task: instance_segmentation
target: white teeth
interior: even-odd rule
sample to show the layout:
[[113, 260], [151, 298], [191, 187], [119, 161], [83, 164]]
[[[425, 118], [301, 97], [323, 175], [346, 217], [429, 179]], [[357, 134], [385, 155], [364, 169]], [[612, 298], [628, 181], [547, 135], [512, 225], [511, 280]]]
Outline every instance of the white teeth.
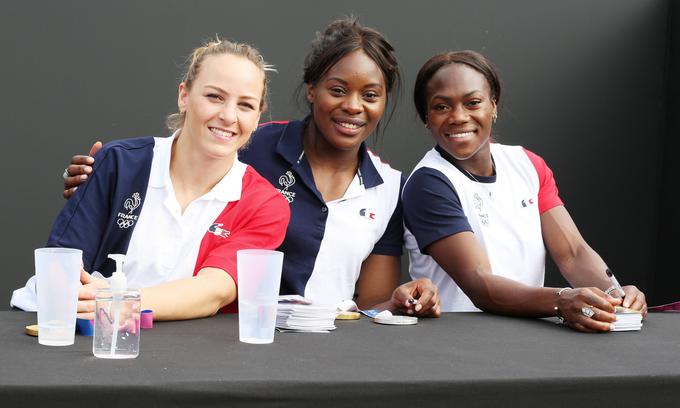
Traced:
[[351, 129], [355, 129], [359, 128], [359, 125], [353, 124], [355, 123], [338, 122], [339, 125], [343, 127]]
[[474, 132], [467, 132], [463, 133], [456, 133], [450, 134], [452, 133], [446, 133], [445, 136], [451, 138], [457, 139], [461, 139], [470, 136], [472, 136]]
[[220, 137], [227, 138], [232, 136], [235, 134], [232, 132], [226, 131], [216, 128], [210, 128], [211, 132], [216, 135]]

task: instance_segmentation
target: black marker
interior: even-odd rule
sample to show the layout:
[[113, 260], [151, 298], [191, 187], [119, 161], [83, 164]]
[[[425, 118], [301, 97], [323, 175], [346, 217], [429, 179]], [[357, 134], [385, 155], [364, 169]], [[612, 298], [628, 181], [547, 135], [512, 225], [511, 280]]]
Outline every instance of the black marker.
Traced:
[[625, 293], [617, 280], [610, 269], [608, 268], [607, 267], [606, 272], [606, 273], [609, 279], [613, 285], [619, 292], [621, 298], [625, 298]]

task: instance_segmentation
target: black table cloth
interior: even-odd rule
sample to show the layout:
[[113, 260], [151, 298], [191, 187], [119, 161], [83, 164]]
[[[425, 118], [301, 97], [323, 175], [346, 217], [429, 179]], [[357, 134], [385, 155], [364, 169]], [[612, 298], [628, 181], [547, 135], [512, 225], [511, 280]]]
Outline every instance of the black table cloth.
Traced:
[[641, 332], [582, 334], [554, 324], [551, 320], [511, 318], [482, 313], [446, 313], [439, 319], [421, 319], [416, 326], [383, 326], [365, 317], [358, 321], [336, 321], [337, 330], [329, 334], [277, 333], [273, 345], [251, 345], [238, 342], [238, 318], [234, 315], [219, 315], [211, 318], [180, 322], [155, 322], [154, 328], [142, 332], [139, 358], [130, 360], [102, 360], [92, 356], [92, 337], [77, 336], [74, 346], [52, 347], [39, 345], [36, 338], [24, 334], [24, 325], [36, 323], [35, 313], [0, 312], [1, 332], [0, 405], [37, 407], [110, 406], [178, 407], [189, 406], [390, 406], [428, 407], [433, 406], [534, 406], [549, 407], [572, 406], [680, 406], [680, 314], [649, 314]]

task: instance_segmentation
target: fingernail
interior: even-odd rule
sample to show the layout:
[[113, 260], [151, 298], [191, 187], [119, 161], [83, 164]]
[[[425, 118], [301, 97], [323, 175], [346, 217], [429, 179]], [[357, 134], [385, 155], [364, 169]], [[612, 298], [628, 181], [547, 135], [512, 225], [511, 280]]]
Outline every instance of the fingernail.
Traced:
[[80, 179], [81, 181], [85, 181], [86, 180], [88, 176], [86, 175], [81, 175]]

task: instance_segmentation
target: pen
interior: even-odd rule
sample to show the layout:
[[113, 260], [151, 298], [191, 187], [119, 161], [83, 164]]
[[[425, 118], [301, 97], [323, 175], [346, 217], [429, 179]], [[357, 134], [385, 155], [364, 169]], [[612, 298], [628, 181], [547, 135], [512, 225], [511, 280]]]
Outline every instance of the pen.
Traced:
[[611, 291], [616, 290], [618, 291], [622, 299], [623, 298], [625, 297], [625, 293], [617, 280], [610, 269], [608, 267], [605, 271], [607, 275], [613, 286], [605, 292], [609, 294]]

